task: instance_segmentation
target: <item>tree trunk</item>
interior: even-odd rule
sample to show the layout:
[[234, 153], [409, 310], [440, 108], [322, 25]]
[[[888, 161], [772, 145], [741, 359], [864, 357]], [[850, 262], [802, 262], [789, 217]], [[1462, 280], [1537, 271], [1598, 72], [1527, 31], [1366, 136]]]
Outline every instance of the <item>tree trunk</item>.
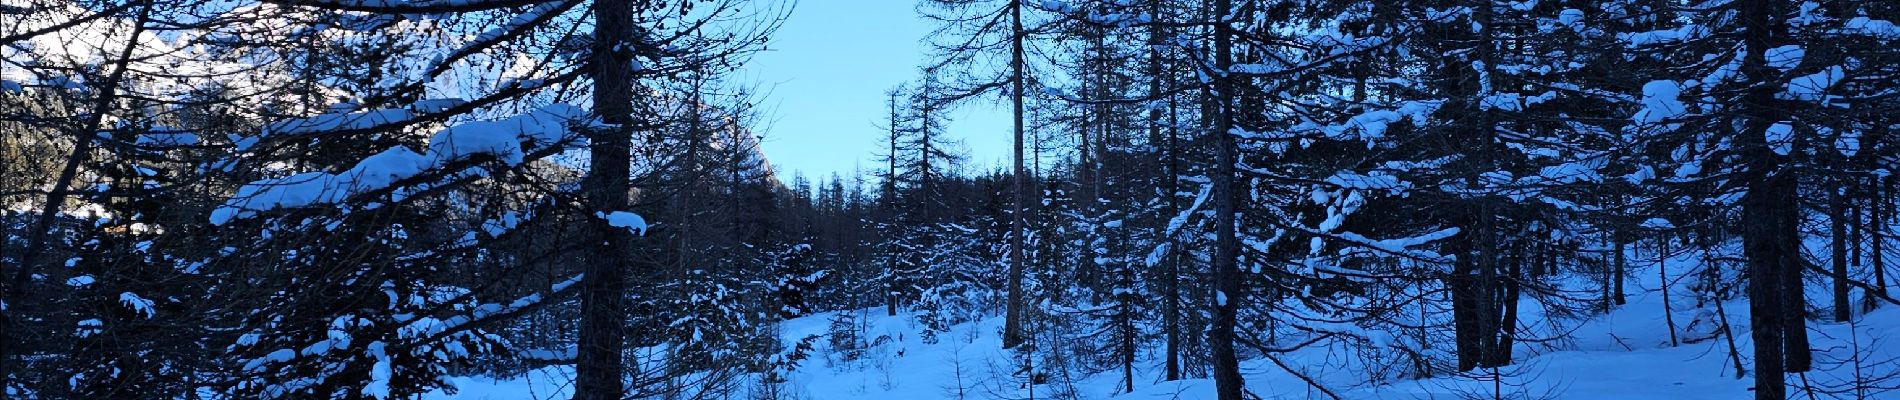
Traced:
[[1119, 339], [1121, 364], [1123, 375], [1123, 393], [1133, 393], [1135, 389], [1134, 382], [1135, 377], [1133, 372], [1138, 350], [1136, 338], [1140, 334], [1134, 322], [1136, 317], [1133, 308], [1133, 294], [1124, 294], [1119, 327], [1123, 332]]
[[1676, 325], [1674, 321], [1670, 292], [1671, 281], [1668, 275], [1667, 263], [1671, 251], [1669, 247], [1669, 235], [1665, 233], [1658, 235], [1658, 245], [1657, 264], [1665, 323], [1672, 347], [1680, 345]]
[[[605, 213], [624, 211], [628, 204], [631, 136], [627, 129], [632, 106], [631, 45], [621, 45], [629, 38], [637, 37], [632, 26], [632, 1], [596, 0], [592, 4], [596, 24], [594, 37], [614, 40], [596, 40], [592, 48], [593, 110], [608, 126], [596, 129], [590, 141], [590, 163], [584, 191], [591, 211]], [[632, 233], [610, 226], [605, 220], [586, 215], [595, 244], [584, 252], [581, 323], [577, 347], [575, 400], [618, 400], [624, 397], [622, 350], [625, 338], [626, 269], [624, 252], [630, 245]]]
[[[898, 105], [898, 92], [893, 91], [890, 96], [890, 127], [889, 147], [887, 159], [887, 173], [884, 186], [885, 208], [887, 215], [887, 223], [893, 223], [898, 215], [896, 186], [897, 174], [896, 168], [899, 136], [901, 132]], [[898, 272], [896, 261], [898, 254], [894, 246], [887, 250], [883, 283], [886, 300], [887, 316], [896, 316], [900, 299], [897, 280]]]
[[1883, 183], [1877, 177], [1872, 187], [1873, 193], [1871, 197], [1870, 226], [1864, 230], [1870, 233], [1870, 267], [1873, 271], [1875, 282], [1875, 289], [1877, 296], [1869, 296], [1867, 303], [1869, 310], [1880, 303], [1873, 299], [1877, 297], [1884, 298], [1888, 296], [1885, 269], [1886, 254], [1884, 248], [1887, 212], [1890, 205], [1889, 199], [1883, 197]]
[[1743, 198], [1744, 251], [1748, 266], [1750, 311], [1755, 364], [1755, 391], [1757, 400], [1786, 400], [1784, 369], [1784, 328], [1780, 291], [1780, 258], [1777, 252], [1781, 250], [1780, 239], [1773, 236], [1779, 233], [1771, 220], [1774, 212], [1773, 207], [1786, 204], [1775, 197], [1789, 197], [1784, 194], [1779, 196], [1758, 189], [1748, 191]]
[[[1148, 133], [1151, 143], [1164, 143], [1162, 147], [1167, 159], [1162, 178], [1164, 182], [1163, 202], [1164, 206], [1162, 215], [1170, 217], [1159, 219], [1163, 245], [1167, 248], [1161, 259], [1163, 266], [1162, 286], [1164, 291], [1162, 327], [1165, 336], [1164, 363], [1165, 380], [1172, 381], [1180, 379], [1178, 311], [1178, 259], [1173, 232], [1168, 231], [1172, 216], [1179, 212], [1176, 196], [1179, 191], [1178, 182], [1178, 156], [1175, 140], [1176, 130], [1171, 122], [1164, 137], [1162, 131], [1162, 109], [1158, 107], [1149, 107], [1147, 115]], [[1163, 91], [1164, 70], [1161, 49], [1164, 27], [1161, 23], [1149, 27], [1147, 42], [1149, 47], [1147, 71], [1149, 76], [1148, 95], [1150, 103], [1166, 96]], [[1150, 15], [1161, 17], [1163, 0], [1151, 0], [1148, 4]], [[1168, 97], [1168, 115], [1171, 121], [1174, 114], [1174, 102], [1172, 97]]]
[[1463, 235], [1463, 240], [1454, 241], [1447, 246], [1458, 256], [1453, 262], [1453, 268], [1447, 283], [1453, 315], [1453, 328], [1457, 371], [1462, 372], [1472, 370], [1478, 366], [1479, 354], [1479, 339], [1477, 339], [1481, 318], [1477, 311], [1479, 307], [1476, 275], [1477, 267], [1476, 246], [1471, 244], [1478, 240], [1479, 232], [1475, 230]]
[[1851, 308], [1848, 269], [1847, 211], [1845, 197], [1836, 189], [1829, 189], [1830, 215], [1831, 252], [1833, 291], [1834, 321], [1847, 322], [1851, 320], [1852, 312]]
[[1496, 205], [1487, 199], [1480, 199], [1478, 219], [1476, 221], [1477, 243], [1475, 286], [1474, 295], [1469, 303], [1472, 307], [1473, 325], [1472, 339], [1473, 363], [1479, 367], [1496, 367], [1494, 363], [1497, 352], [1497, 345], [1500, 333], [1499, 327], [1502, 316], [1503, 286], [1499, 274], [1502, 270], [1501, 254], [1504, 250], [1497, 229], [1500, 218], [1495, 209]]
[[1625, 288], [1625, 283], [1627, 279], [1627, 246], [1622, 240], [1618, 239], [1616, 245], [1615, 264], [1613, 267], [1613, 286], [1614, 290], [1613, 297], [1615, 305], [1623, 305], [1627, 304], [1627, 298]]
[[1217, 293], [1209, 336], [1217, 398], [1221, 400], [1241, 400], [1245, 391], [1234, 346], [1235, 342], [1238, 305], [1243, 297], [1238, 267], [1237, 212], [1240, 195], [1237, 190], [1236, 173], [1237, 152], [1235, 140], [1230, 131], [1234, 121], [1235, 85], [1228, 72], [1232, 59], [1233, 28], [1230, 20], [1231, 0], [1215, 0], [1215, 58], [1213, 64], [1217, 99], [1215, 124], [1210, 134], [1215, 136], [1218, 154], [1213, 175], [1213, 188], [1216, 240], [1213, 261], [1213, 276]]
[[1800, 228], [1801, 221], [1797, 184], [1792, 177], [1785, 177], [1786, 182], [1779, 185], [1786, 194], [1787, 199], [1780, 210], [1779, 230], [1782, 249], [1780, 265], [1782, 292], [1780, 301], [1783, 307], [1784, 323], [1784, 350], [1786, 354], [1787, 372], [1796, 373], [1807, 372], [1812, 369], [1812, 355], [1806, 327], [1807, 315], [1803, 274], [1806, 266], [1802, 257]]
[[1510, 364], [1513, 358], [1513, 353], [1516, 324], [1518, 320], [1518, 312], [1521, 295], [1521, 281], [1525, 276], [1522, 270], [1523, 260], [1511, 264], [1508, 274], [1502, 281], [1502, 291], [1501, 298], [1503, 311], [1498, 323], [1496, 346], [1493, 350], [1491, 362], [1491, 367], [1502, 367]]
[[[1736, 142], [1741, 152], [1741, 175], [1746, 191], [1741, 201], [1744, 255], [1748, 265], [1751, 322], [1754, 337], [1756, 400], [1784, 400], [1787, 394], [1785, 373], [1807, 371], [1811, 364], [1806, 337], [1800, 254], [1799, 211], [1794, 173], [1783, 166], [1783, 158], [1770, 150], [1766, 132], [1772, 124], [1784, 119], [1775, 105], [1776, 85], [1755, 85], [1744, 96], [1740, 114], [1748, 118]], [[1778, 2], [1770, 0], [1743, 0], [1737, 4], [1742, 24], [1748, 28], [1742, 34], [1743, 45], [1753, 49], [1767, 49], [1783, 44], [1777, 37], [1786, 29]], [[1767, 67], [1764, 52], [1752, 51], [1745, 54], [1740, 72], [1752, 81], [1765, 81], [1776, 74]]]
[[1022, 25], [1022, 0], [1013, 0], [1008, 4], [1011, 27], [1011, 45], [1010, 76], [1013, 128], [1013, 158], [1011, 224], [1004, 332], [1002, 342], [1003, 348], [1013, 348], [1023, 342], [1023, 328], [1025, 308], [1022, 285], [1025, 272], [1024, 258], [1025, 222], [1024, 208], [1029, 199], [1024, 164], [1024, 83], [1025, 55], [1024, 42], [1026, 33]]

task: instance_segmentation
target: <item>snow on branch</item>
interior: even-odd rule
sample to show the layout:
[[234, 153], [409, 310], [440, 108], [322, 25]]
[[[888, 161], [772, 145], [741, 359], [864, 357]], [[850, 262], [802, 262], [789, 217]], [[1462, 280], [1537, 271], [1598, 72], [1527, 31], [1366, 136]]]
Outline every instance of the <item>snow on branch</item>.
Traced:
[[426, 154], [419, 154], [405, 147], [398, 146], [364, 159], [353, 167], [340, 173], [306, 172], [279, 178], [264, 179], [248, 183], [222, 205], [213, 210], [210, 220], [215, 226], [274, 210], [341, 203], [354, 196], [390, 188], [400, 182], [478, 155], [489, 155], [511, 166], [524, 162], [523, 143], [538, 149], [555, 144], [568, 135], [567, 124], [586, 115], [585, 111], [573, 106], [557, 104], [544, 107], [533, 112], [502, 120], [464, 123], [439, 132], [431, 138]]
[[[489, 303], [476, 306], [469, 313], [441, 319], [430, 317], [423, 317], [410, 321], [399, 330], [399, 336], [406, 338], [429, 338], [448, 332], [458, 331], [469, 325], [482, 322], [492, 317], [503, 316], [519, 312], [543, 303], [547, 298], [541, 292], [521, 297], [507, 304]], [[549, 288], [548, 293], [560, 293], [582, 281], [584, 274], [577, 274], [569, 279], [556, 283]]]
[[1294, 128], [1297, 131], [1309, 131], [1316, 132], [1335, 140], [1366, 139], [1370, 147], [1374, 140], [1384, 137], [1388, 126], [1393, 123], [1409, 119], [1415, 125], [1424, 125], [1431, 115], [1445, 102], [1436, 100], [1431, 101], [1407, 101], [1397, 104], [1393, 109], [1374, 109], [1351, 117], [1342, 123], [1322, 125], [1311, 121], [1304, 122]]
[[1426, 261], [1443, 262], [1451, 262], [1451, 259], [1433, 251], [1416, 249], [1414, 247], [1448, 238], [1460, 232], [1460, 228], [1450, 227], [1436, 231], [1414, 236], [1389, 239], [1374, 239], [1352, 232], [1341, 232], [1334, 236], [1334, 239], [1346, 241], [1364, 247], [1368, 247], [1388, 253]]
[[[421, 101], [406, 107], [363, 111], [351, 111], [346, 108], [341, 112], [332, 112], [311, 117], [287, 119], [266, 125], [262, 132], [264, 136], [287, 135], [303, 135], [342, 130], [363, 130], [395, 125], [408, 121], [422, 114], [438, 112], [465, 103], [459, 99], [438, 99]], [[245, 150], [247, 146], [241, 144], [239, 150]]]
[[596, 217], [607, 221], [610, 226], [620, 228], [626, 229], [635, 235], [644, 236], [648, 228], [648, 224], [643, 217], [635, 213], [626, 211], [614, 211], [610, 213], [596, 212]]

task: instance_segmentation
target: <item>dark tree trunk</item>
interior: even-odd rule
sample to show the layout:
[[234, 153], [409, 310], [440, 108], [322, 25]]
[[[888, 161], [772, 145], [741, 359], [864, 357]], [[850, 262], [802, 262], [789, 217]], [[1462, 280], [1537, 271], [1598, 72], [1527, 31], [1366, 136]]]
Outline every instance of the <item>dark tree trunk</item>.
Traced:
[[1876, 296], [1870, 296], [1868, 304], [1878, 304], [1872, 297], [1884, 298], [1888, 296], [1885, 268], [1886, 255], [1884, 247], [1887, 217], [1891, 204], [1889, 199], [1883, 197], [1883, 183], [1876, 179], [1872, 187], [1872, 194], [1870, 226], [1866, 230], [1871, 238], [1870, 249], [1870, 267], [1874, 272]]
[[1228, 71], [1232, 58], [1233, 27], [1228, 15], [1232, 8], [1230, 0], [1215, 0], [1213, 18], [1219, 19], [1215, 25], [1215, 57], [1213, 64], [1217, 99], [1215, 124], [1209, 134], [1214, 135], [1218, 153], [1213, 175], [1213, 188], [1216, 240], [1213, 261], [1213, 277], [1217, 294], [1213, 309], [1213, 321], [1208, 334], [1218, 400], [1241, 400], [1245, 391], [1235, 349], [1236, 322], [1238, 306], [1243, 295], [1238, 267], [1239, 245], [1236, 235], [1237, 203], [1240, 199], [1236, 176], [1237, 149], [1234, 137], [1230, 132], [1234, 118], [1232, 111], [1235, 104], [1235, 85]]
[[1614, 305], [1623, 305], [1627, 304], [1627, 298], [1625, 288], [1625, 283], [1627, 279], [1627, 246], [1622, 240], [1618, 239], [1616, 245], [1615, 251], [1616, 251], [1613, 269], [1613, 277], [1612, 282], [1614, 291], [1613, 295]]
[[[1179, 257], [1174, 232], [1168, 232], [1171, 219], [1179, 210], [1177, 197], [1179, 190], [1179, 155], [1176, 143], [1178, 130], [1175, 123], [1175, 101], [1171, 95], [1168, 99], [1168, 114], [1169, 120], [1166, 137], [1162, 137], [1161, 108], [1151, 107], [1148, 114], [1149, 134], [1153, 141], [1163, 143], [1167, 159], [1164, 171], [1164, 211], [1162, 215], [1170, 217], [1159, 220], [1167, 252], [1162, 256], [1163, 268], [1162, 285], [1164, 291], [1162, 328], [1165, 336], [1164, 363], [1165, 380], [1172, 381], [1181, 379], [1179, 320]], [[1161, 49], [1163, 24], [1155, 24], [1148, 33], [1149, 57], [1148, 71], [1150, 76], [1148, 92], [1151, 101], [1162, 97], [1164, 73]], [[1149, 4], [1151, 15], [1161, 16], [1163, 1], [1151, 0]]]
[[[887, 214], [886, 223], [895, 223], [898, 214], [896, 193], [898, 141], [901, 132], [898, 105], [898, 93], [893, 90], [890, 101], [890, 127], [889, 147], [887, 159], [887, 172], [884, 188], [884, 209]], [[887, 250], [884, 279], [882, 283], [886, 302], [887, 316], [896, 316], [900, 300], [897, 263], [898, 252], [894, 246]]]
[[1787, 372], [1794, 373], [1809, 372], [1812, 368], [1812, 355], [1806, 324], [1808, 317], [1805, 296], [1805, 285], [1803, 274], [1806, 268], [1800, 245], [1800, 227], [1801, 221], [1796, 183], [1792, 177], [1786, 177], [1787, 182], [1780, 185], [1786, 193], [1787, 199], [1780, 210], [1779, 237], [1782, 242], [1780, 264], [1782, 292], [1780, 302], [1783, 306], [1784, 324], [1784, 347], [1786, 354]]
[[1490, 362], [1492, 367], [1501, 367], [1512, 363], [1516, 324], [1518, 319], [1518, 310], [1521, 297], [1521, 280], [1525, 278], [1521, 267], [1524, 260], [1511, 264], [1508, 274], [1502, 281], [1502, 290], [1501, 299], [1503, 311], [1498, 323], [1496, 344]]
[[1662, 302], [1666, 326], [1672, 347], [1680, 345], [1677, 330], [1677, 326], [1674, 321], [1670, 292], [1671, 281], [1668, 274], [1668, 261], [1671, 250], [1669, 246], [1670, 237], [1668, 233], [1658, 234], [1657, 240], [1658, 244], [1657, 264]]
[[[585, 196], [591, 211], [605, 213], [624, 211], [628, 204], [631, 133], [626, 131], [632, 106], [631, 46], [621, 46], [623, 40], [634, 38], [632, 1], [596, 0], [592, 5], [596, 23], [594, 37], [617, 40], [596, 40], [592, 49], [593, 110], [608, 126], [591, 131], [589, 173], [586, 180]], [[603, 219], [584, 214], [595, 243], [584, 252], [581, 323], [577, 347], [575, 400], [618, 400], [624, 397], [622, 351], [625, 339], [626, 311], [626, 268], [624, 252], [630, 245], [632, 233], [611, 226]]]
[[1831, 252], [1833, 291], [1834, 321], [1847, 322], [1851, 320], [1852, 312], [1850, 297], [1848, 267], [1847, 209], [1845, 197], [1836, 189], [1829, 189], [1830, 212], [1829, 217], [1831, 228]]
[[1748, 260], [1750, 315], [1754, 345], [1756, 400], [1782, 400], [1786, 399], [1784, 369], [1784, 317], [1781, 292], [1780, 251], [1784, 250], [1774, 222], [1775, 207], [1787, 205], [1792, 196], [1768, 192], [1759, 187], [1746, 193], [1742, 201], [1743, 210], [1744, 252]]
[[[1740, 171], [1746, 192], [1741, 200], [1744, 256], [1747, 260], [1751, 319], [1754, 340], [1756, 400], [1784, 400], [1787, 394], [1785, 373], [1807, 371], [1811, 364], [1806, 337], [1798, 227], [1799, 213], [1794, 173], [1783, 166], [1783, 158], [1770, 150], [1766, 132], [1773, 123], [1785, 119], [1775, 105], [1776, 86], [1763, 84], [1752, 87], [1743, 97], [1741, 114], [1747, 118], [1736, 142], [1742, 153]], [[1771, 48], [1781, 44], [1777, 36], [1785, 30], [1779, 2], [1768, 0], [1744, 0], [1736, 4], [1745, 29], [1742, 35], [1743, 45], [1752, 48]], [[1774, 76], [1761, 52], [1751, 52], [1744, 57], [1740, 73], [1754, 81], [1761, 82]]]
[[1452, 305], [1455, 352], [1458, 372], [1468, 371], [1477, 367], [1480, 357], [1478, 333], [1481, 319], [1478, 312], [1479, 307], [1476, 274], [1477, 266], [1475, 246], [1469, 245], [1477, 239], [1477, 232], [1471, 232], [1464, 235], [1462, 240], [1455, 241], [1450, 245], [1458, 256], [1454, 263], [1450, 276], [1446, 281]]
[[1025, 206], [1028, 200], [1027, 174], [1024, 167], [1024, 152], [1025, 140], [1024, 127], [1025, 53], [1024, 42], [1026, 33], [1022, 24], [1022, 0], [1012, 0], [1008, 6], [1010, 15], [1011, 37], [1010, 77], [1013, 126], [1013, 158], [1011, 222], [1004, 333], [1001, 341], [1004, 348], [1013, 348], [1024, 342], [1023, 329], [1026, 307], [1022, 291], [1022, 285], [1026, 267], [1024, 263]]

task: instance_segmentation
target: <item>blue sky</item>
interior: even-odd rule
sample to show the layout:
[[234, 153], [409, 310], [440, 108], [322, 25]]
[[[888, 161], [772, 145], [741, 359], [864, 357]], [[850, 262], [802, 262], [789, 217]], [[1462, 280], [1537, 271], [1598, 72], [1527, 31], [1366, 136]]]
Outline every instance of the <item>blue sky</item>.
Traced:
[[[772, 38], [771, 50], [757, 54], [738, 76], [768, 93], [761, 105], [769, 112], [762, 127], [764, 153], [788, 182], [795, 170], [815, 181], [834, 172], [847, 177], [855, 167], [870, 170], [879, 164], [871, 161], [881, 145], [882, 131], [878, 127], [886, 117], [885, 90], [915, 78], [917, 67], [927, 59], [922, 39], [933, 29], [932, 23], [916, 15], [914, 0], [802, 0]], [[1010, 122], [1005, 107], [987, 103], [973, 103], [951, 113], [950, 135], [962, 141], [973, 166], [985, 169], [1009, 160]]]

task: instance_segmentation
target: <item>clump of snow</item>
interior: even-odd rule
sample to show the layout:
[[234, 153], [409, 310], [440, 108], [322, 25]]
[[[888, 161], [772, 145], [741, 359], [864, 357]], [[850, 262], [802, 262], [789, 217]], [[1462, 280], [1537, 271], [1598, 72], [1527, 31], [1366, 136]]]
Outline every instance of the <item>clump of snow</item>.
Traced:
[[1560, 184], [1567, 184], [1581, 182], [1601, 182], [1603, 178], [1599, 170], [1608, 160], [1604, 158], [1594, 158], [1589, 160], [1559, 164], [1541, 168], [1537, 178]]
[[82, 338], [90, 337], [102, 331], [103, 331], [103, 321], [96, 319], [86, 319], [77, 322], [76, 335]]
[[1683, 42], [1698, 39], [1705, 36], [1709, 33], [1708, 29], [1699, 25], [1687, 25], [1677, 28], [1635, 33], [1622, 34], [1621, 39], [1633, 47], [1647, 46]]
[[1377, 139], [1385, 136], [1385, 132], [1390, 124], [1409, 118], [1414, 125], [1424, 125], [1429, 117], [1444, 102], [1440, 101], [1406, 101], [1391, 109], [1374, 109], [1351, 117], [1343, 123], [1317, 127], [1320, 132], [1330, 138], [1343, 140], [1356, 138], [1369, 139]]
[[68, 279], [66, 282], [67, 285], [73, 287], [83, 287], [91, 285], [95, 282], [95, 278], [89, 275], [79, 275]]
[[648, 229], [648, 225], [644, 218], [637, 214], [632, 212], [622, 211], [616, 211], [609, 213], [596, 213], [597, 217], [607, 221], [610, 226], [627, 229], [637, 235], [644, 235]]
[[1856, 17], [1848, 20], [1844, 27], [1846, 31], [1875, 37], [1893, 40], [1900, 40], [1900, 26], [1888, 20], [1877, 20], [1866, 17]]
[[1655, 124], [1686, 114], [1686, 107], [1680, 100], [1682, 88], [1678, 82], [1667, 80], [1655, 80], [1644, 85], [1642, 102], [1644, 107], [1635, 114], [1634, 120], [1641, 124]]
[[390, 398], [390, 380], [393, 376], [391, 361], [385, 349], [386, 343], [379, 341], [368, 345], [367, 351], [377, 361], [373, 364], [369, 383], [360, 391], [366, 396], [381, 399]]
[[155, 316], [155, 302], [144, 298], [132, 292], [122, 292], [119, 297], [120, 303], [128, 308], [149, 319]]
[[1824, 69], [1818, 72], [1793, 78], [1786, 85], [1784, 92], [1778, 96], [1783, 99], [1798, 100], [1820, 101], [1826, 99], [1825, 91], [1845, 78], [1845, 71], [1843, 67], [1836, 65]]
[[408, 121], [416, 114], [406, 109], [383, 109], [361, 112], [339, 113], [330, 113], [309, 117], [284, 120], [267, 125], [264, 129], [265, 135], [286, 134], [306, 134], [340, 130], [368, 129]]
[[1396, 194], [1412, 187], [1410, 184], [1387, 172], [1375, 170], [1367, 174], [1362, 174], [1354, 171], [1342, 170], [1325, 179], [1326, 182], [1343, 188], [1365, 190], [1384, 190]]
[[1560, 10], [1558, 18], [1559, 22], [1566, 26], [1574, 28], [1579, 28], [1585, 18], [1585, 14], [1582, 10], [1571, 8]]
[[1798, 45], [1788, 45], [1768, 49], [1765, 54], [1767, 66], [1785, 71], [1798, 66], [1805, 56], [1805, 49]]

